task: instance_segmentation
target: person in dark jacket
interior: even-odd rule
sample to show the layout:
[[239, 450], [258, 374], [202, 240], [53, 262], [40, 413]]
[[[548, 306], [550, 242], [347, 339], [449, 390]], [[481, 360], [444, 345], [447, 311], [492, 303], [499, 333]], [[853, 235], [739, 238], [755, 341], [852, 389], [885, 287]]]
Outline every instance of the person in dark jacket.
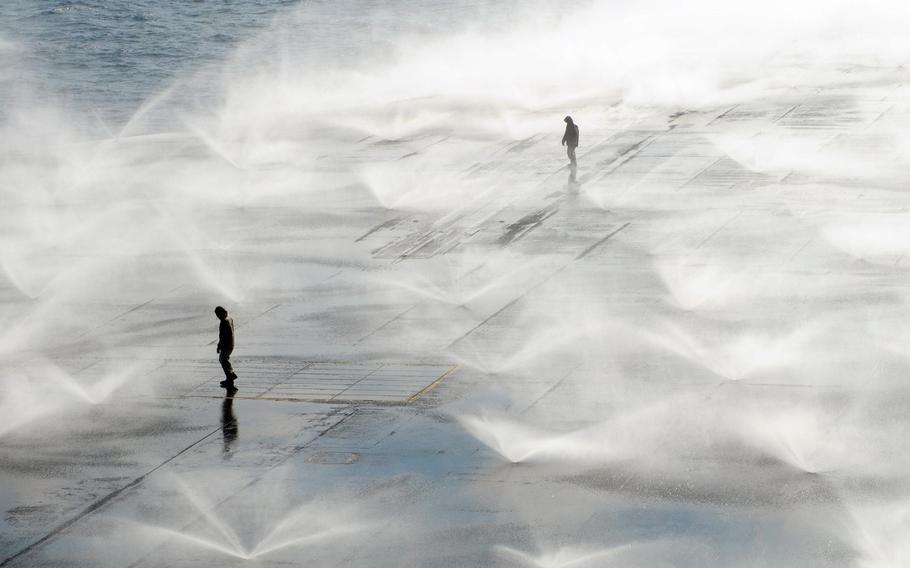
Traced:
[[219, 328], [219, 337], [216, 352], [219, 353], [219, 361], [225, 374], [226, 379], [219, 384], [223, 387], [230, 391], [237, 391], [233, 381], [238, 377], [232, 368], [230, 357], [234, 348], [234, 327], [232, 319], [228, 315], [227, 310], [221, 306], [217, 306], [214, 311], [220, 321]]
[[577, 148], [579, 141], [579, 129], [570, 116], [566, 116], [564, 120], [566, 127], [564, 135], [562, 139], [562, 145], [567, 146], [567, 154], [570, 160], [571, 165], [576, 165], [576, 160], [575, 149]]

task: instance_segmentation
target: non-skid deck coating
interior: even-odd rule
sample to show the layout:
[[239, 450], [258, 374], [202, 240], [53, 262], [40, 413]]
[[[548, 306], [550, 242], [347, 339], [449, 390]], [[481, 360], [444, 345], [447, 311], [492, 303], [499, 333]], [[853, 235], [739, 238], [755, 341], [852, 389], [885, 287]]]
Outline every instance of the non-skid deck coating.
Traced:
[[[375, 402], [393, 404], [402, 404], [415, 401], [426, 391], [436, 385], [457, 368], [451, 365], [371, 363], [314, 362], [293, 364], [265, 361], [250, 361], [238, 359], [234, 365], [239, 377], [235, 384], [239, 388], [233, 398], [248, 398], [268, 400], [322, 402]], [[186, 396], [223, 397], [226, 392], [218, 383], [225, 378], [222, 373], [190, 391]]]

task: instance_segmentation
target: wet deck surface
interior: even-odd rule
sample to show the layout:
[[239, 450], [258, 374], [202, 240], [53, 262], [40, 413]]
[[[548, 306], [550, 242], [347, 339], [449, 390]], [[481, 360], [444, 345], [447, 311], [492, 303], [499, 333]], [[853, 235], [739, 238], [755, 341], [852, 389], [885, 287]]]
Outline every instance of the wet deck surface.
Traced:
[[[455, 131], [395, 140], [340, 141], [316, 166], [315, 190], [220, 206], [173, 250], [152, 249], [125, 266], [114, 260], [98, 288], [54, 296], [52, 305], [23, 298], [22, 289], [56, 291], [52, 276], [25, 272], [0, 284], [5, 320], [18, 322], [20, 349], [4, 350], [4, 424], [0, 425], [0, 565], [13, 566], [262, 566], [467, 566], [500, 565], [849, 566], [906, 561], [908, 476], [906, 359], [908, 217], [905, 187], [910, 161], [894, 148], [896, 125], [905, 123], [910, 96], [896, 69], [892, 81], [780, 92], [757, 100], [667, 115], [643, 110], [633, 116], [580, 108], [584, 139], [577, 173], [566, 168], [557, 132], [508, 141], [460, 139]], [[237, 325], [238, 399], [221, 400], [211, 306], [228, 304]], [[62, 245], [39, 251], [80, 273], [82, 252]], [[65, 322], [48, 321], [54, 309], [65, 310]]]

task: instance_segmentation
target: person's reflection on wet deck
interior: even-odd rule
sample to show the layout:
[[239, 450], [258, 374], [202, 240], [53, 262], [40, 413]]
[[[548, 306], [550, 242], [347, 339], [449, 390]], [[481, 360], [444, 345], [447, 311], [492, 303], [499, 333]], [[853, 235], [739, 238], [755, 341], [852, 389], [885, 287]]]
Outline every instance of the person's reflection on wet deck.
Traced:
[[573, 164], [570, 164], [569, 168], [569, 174], [567, 184], [567, 192], [570, 194], [577, 194], [580, 188], [580, 184], [577, 180], [577, 166]]
[[223, 402], [221, 420], [223, 439], [223, 451], [225, 459], [229, 459], [232, 447], [238, 436], [238, 424], [232, 408], [234, 399], [231, 397], [226, 397]]

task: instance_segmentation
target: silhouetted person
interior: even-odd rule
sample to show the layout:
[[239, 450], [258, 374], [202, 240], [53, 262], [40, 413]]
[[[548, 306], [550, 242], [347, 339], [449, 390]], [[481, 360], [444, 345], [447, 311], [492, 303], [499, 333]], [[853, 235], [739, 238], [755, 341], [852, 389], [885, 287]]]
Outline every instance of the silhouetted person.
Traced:
[[228, 394], [231, 395], [237, 390], [234, 385], [234, 381], [237, 377], [236, 373], [233, 371], [230, 359], [231, 354], [234, 348], [234, 327], [232, 319], [228, 315], [227, 310], [221, 306], [217, 306], [214, 311], [220, 321], [219, 328], [219, 337], [216, 351], [219, 353], [219, 361], [225, 374], [226, 379], [219, 384], [228, 390]]
[[238, 424], [232, 410], [233, 398], [227, 397], [223, 400], [221, 421], [223, 437], [223, 450], [224, 454], [230, 454], [231, 447], [238, 437]]
[[564, 135], [562, 139], [562, 145], [567, 146], [567, 154], [571, 164], [576, 166], [576, 159], [575, 150], [579, 143], [579, 129], [570, 116], [566, 116], [564, 120], [566, 127]]

